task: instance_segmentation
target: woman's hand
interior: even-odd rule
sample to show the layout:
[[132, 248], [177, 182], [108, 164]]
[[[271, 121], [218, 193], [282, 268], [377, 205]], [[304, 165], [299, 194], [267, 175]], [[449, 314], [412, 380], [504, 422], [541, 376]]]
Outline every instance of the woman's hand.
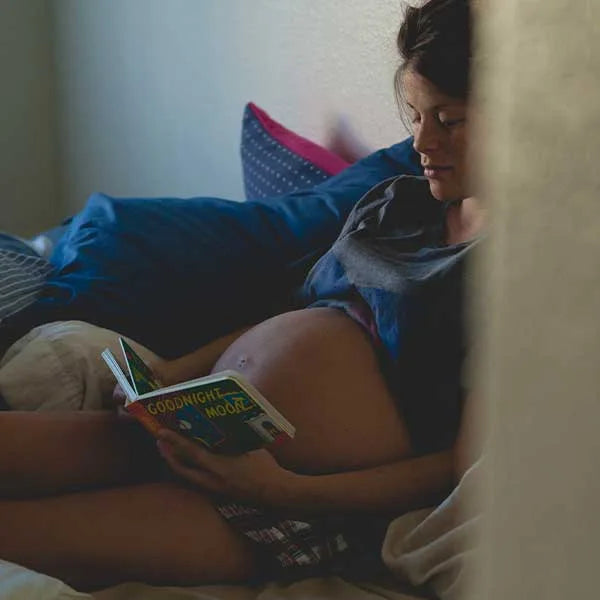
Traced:
[[120, 384], [116, 384], [112, 395], [111, 406], [115, 407], [117, 410], [122, 407], [126, 404], [127, 397]]
[[122, 419], [129, 420], [134, 420], [133, 416], [125, 410], [124, 406], [127, 400], [127, 396], [119, 384], [117, 384], [113, 391], [112, 398], [112, 402], [111, 406], [115, 409], [117, 416]]
[[258, 450], [235, 456], [225, 456], [212, 453], [201, 446], [169, 430], [160, 430], [159, 435], [158, 447], [161, 454], [175, 473], [192, 483], [211, 493], [229, 496], [236, 499], [274, 506], [285, 505], [295, 478], [295, 474], [281, 467], [267, 450]]

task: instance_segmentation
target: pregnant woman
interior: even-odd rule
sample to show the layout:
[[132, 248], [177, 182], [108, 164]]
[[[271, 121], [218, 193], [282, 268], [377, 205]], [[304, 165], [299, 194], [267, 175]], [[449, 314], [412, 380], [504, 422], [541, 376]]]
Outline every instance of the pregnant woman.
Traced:
[[394, 515], [439, 501], [453, 484], [467, 390], [461, 385], [461, 369], [466, 349], [463, 313], [464, 264], [484, 227], [484, 212], [469, 190], [468, 167], [471, 12], [468, 0], [430, 0], [421, 8], [408, 9], [397, 40], [403, 62], [396, 79], [400, 99], [413, 124], [415, 149], [419, 152], [426, 177], [390, 179], [373, 188], [355, 207], [336, 242], [312, 269], [302, 289], [303, 310], [286, 313], [213, 342], [190, 355], [153, 366], [166, 384], [230, 368], [241, 372], [297, 427], [295, 439], [271, 452], [263, 450], [236, 457], [216, 456], [170, 432], [163, 432], [157, 445], [135, 422], [104, 413], [3, 413], [0, 417], [0, 557], [52, 574], [80, 587], [96, 587], [132, 579], [161, 584], [189, 584], [294, 578], [322, 574], [369, 576], [384, 568], [379, 553], [387, 525]]

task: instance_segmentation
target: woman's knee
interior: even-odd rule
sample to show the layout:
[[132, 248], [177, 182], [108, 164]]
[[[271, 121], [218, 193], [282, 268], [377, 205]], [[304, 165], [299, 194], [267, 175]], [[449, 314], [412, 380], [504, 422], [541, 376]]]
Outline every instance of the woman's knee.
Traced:
[[[102, 360], [101, 353], [108, 346], [114, 353], [119, 351], [118, 333], [79, 321], [67, 321], [47, 324], [36, 328], [10, 347], [0, 361], [0, 393], [12, 410], [93, 410], [105, 408], [106, 401], [110, 400], [115, 384], [114, 378]], [[137, 351], [146, 359], [157, 358], [150, 351], [132, 342]]]
[[232, 583], [244, 582], [255, 578], [259, 569], [253, 544], [240, 533], [236, 531], [220, 516], [210, 497], [201, 491], [193, 489], [176, 482], [164, 482], [147, 485], [148, 511], [157, 515], [162, 513], [163, 519], [159, 526], [163, 532], [160, 552], [161, 558], [155, 573], [157, 582], [168, 582], [180, 585], [197, 585], [201, 583], [227, 582]]

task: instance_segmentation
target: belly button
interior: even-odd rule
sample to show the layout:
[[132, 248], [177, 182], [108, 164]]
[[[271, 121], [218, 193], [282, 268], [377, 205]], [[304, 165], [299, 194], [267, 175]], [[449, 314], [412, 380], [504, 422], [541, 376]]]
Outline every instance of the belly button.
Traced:
[[242, 369], [243, 368], [247, 365], [248, 361], [248, 357], [245, 355], [241, 355], [238, 359], [236, 364], [238, 368]]

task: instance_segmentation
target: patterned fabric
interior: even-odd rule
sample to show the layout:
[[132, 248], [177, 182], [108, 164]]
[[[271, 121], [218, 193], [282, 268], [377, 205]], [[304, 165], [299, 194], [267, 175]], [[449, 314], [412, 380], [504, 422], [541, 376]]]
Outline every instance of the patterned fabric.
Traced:
[[251, 103], [246, 106], [243, 119], [241, 151], [246, 199], [257, 199], [278, 196], [303, 189], [311, 188], [347, 167], [348, 163], [338, 156], [322, 147], [290, 131], [274, 121], [262, 110]]
[[237, 502], [224, 502], [216, 508], [232, 527], [244, 535], [260, 549], [258, 558], [262, 558], [263, 576], [268, 579], [291, 580], [314, 576], [331, 575], [364, 577], [382, 573], [385, 569], [380, 555], [383, 539], [390, 519], [382, 516], [314, 517], [298, 519], [277, 515], [266, 509]]
[[396, 399], [411, 436], [413, 448], [419, 455], [447, 449], [453, 443], [458, 430], [464, 393], [461, 377], [467, 342], [463, 294], [467, 260], [476, 244], [468, 242], [449, 246], [445, 244], [445, 221], [449, 204], [440, 202], [431, 195], [428, 181], [424, 178], [400, 176], [383, 182], [375, 187], [356, 204], [333, 247], [320, 258], [307, 277], [301, 295], [304, 306], [330, 306], [344, 310], [372, 336], [389, 389]]
[[275, 521], [259, 508], [247, 506], [237, 503], [230, 503], [217, 506], [222, 516], [254, 542], [269, 546], [269, 551], [283, 568], [315, 566], [326, 557], [347, 549], [348, 545], [341, 534], [330, 540], [317, 534], [314, 527], [304, 521], [285, 519]]
[[34, 302], [39, 293], [47, 275], [52, 271], [52, 266], [44, 259], [39, 256], [27, 242], [15, 236], [0, 232], [0, 323], [7, 317], [17, 312]]

